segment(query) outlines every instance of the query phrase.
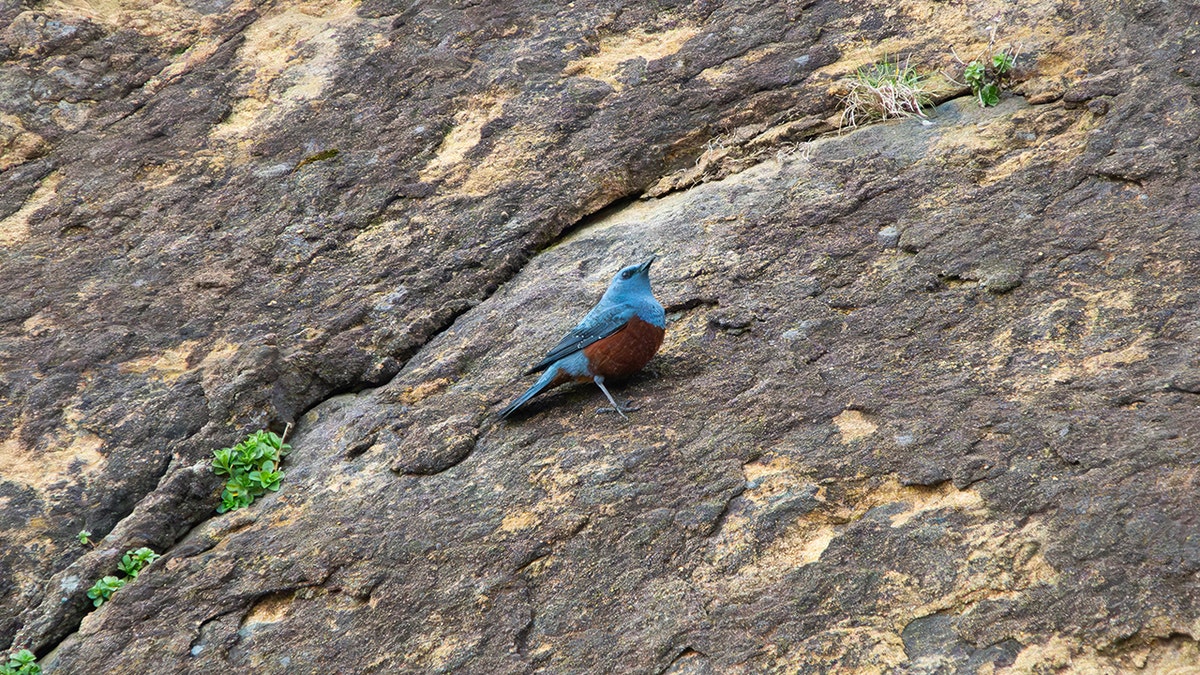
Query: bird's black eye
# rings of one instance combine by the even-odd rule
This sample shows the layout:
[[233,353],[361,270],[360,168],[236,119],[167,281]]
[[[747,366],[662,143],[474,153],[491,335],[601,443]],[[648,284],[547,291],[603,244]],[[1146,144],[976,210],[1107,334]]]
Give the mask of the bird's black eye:
[[633,275],[633,270],[624,270],[621,275],[622,279],[630,279]]

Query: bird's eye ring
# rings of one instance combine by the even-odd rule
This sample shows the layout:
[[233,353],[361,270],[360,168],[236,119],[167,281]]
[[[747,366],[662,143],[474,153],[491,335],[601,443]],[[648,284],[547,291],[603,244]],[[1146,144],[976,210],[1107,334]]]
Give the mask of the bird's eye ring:
[[621,275],[623,279],[628,279],[632,277],[633,272],[630,270],[626,270]]

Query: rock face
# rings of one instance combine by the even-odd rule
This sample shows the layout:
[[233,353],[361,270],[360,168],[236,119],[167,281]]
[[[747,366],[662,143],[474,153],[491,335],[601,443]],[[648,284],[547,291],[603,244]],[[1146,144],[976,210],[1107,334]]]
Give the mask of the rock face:
[[[1179,3],[703,2],[495,3],[310,0],[25,4],[3,0],[0,10],[0,644],[34,648],[49,672],[799,672],[1158,672],[1200,663],[1200,270],[1200,56],[1200,13]],[[529,383],[519,376],[587,310],[616,268],[659,252],[652,280],[670,318],[665,345],[648,370],[615,391],[641,406],[629,422],[594,412],[604,401],[594,386],[557,390],[505,424],[492,414]],[[950,84],[930,117],[829,134],[835,80],[890,53],[953,76],[959,56],[984,53],[991,35],[1022,47],[1014,90],[987,110]],[[256,429],[296,422],[283,490],[242,511],[216,516],[220,480],[207,471],[206,456]],[[145,544],[165,555],[94,612],[84,592],[129,549]],[[101,540],[93,550],[74,541],[84,527]]]

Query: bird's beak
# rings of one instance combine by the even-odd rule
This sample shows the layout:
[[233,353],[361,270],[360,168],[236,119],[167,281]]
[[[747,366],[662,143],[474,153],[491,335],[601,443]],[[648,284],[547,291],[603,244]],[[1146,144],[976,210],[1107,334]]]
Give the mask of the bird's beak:
[[658,258],[657,254],[652,254],[650,258],[638,267],[639,272],[644,273],[648,271],[651,265]]

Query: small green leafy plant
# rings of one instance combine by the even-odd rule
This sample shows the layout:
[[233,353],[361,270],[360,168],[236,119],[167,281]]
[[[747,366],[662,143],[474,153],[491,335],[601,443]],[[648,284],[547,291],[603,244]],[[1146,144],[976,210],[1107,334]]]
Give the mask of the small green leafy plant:
[[80,531],[77,535],[77,539],[81,545],[94,547],[94,543],[91,539],[92,533],[86,529]]
[[932,99],[927,89],[925,78],[906,62],[902,65],[897,57],[894,62],[885,57],[883,62],[860,68],[854,76],[842,82],[846,93],[842,96],[843,110],[841,121],[843,127],[854,127],[862,124],[886,119],[917,116],[924,117],[923,108],[932,104]]
[[126,579],[122,579],[115,576],[106,576],[96,582],[87,592],[87,597],[93,600],[93,605],[98,608],[105,602],[111,599],[112,595],[126,584]]
[[224,448],[213,452],[212,470],[215,474],[229,477],[222,493],[222,502],[217,508],[218,513],[223,513],[248,506],[258,497],[269,491],[278,491],[284,475],[278,467],[291,448],[282,438],[272,432],[260,430],[252,434],[245,440],[231,448]]
[[87,595],[92,600],[95,607],[99,607],[105,602],[111,599],[112,595],[130,581],[137,578],[142,569],[161,556],[148,547],[143,547],[128,551],[124,554],[118,565],[119,570],[125,574],[127,578],[120,578],[116,576],[106,576],[99,580],[88,590]]
[[117,567],[131,579],[136,579],[140,571],[145,567],[161,556],[145,546],[134,550],[128,551],[122,558]]
[[981,107],[995,106],[999,103],[1001,89],[1007,81],[1016,62],[1016,56],[1004,50],[994,54],[988,63],[983,60],[974,60],[967,64],[964,71],[964,77],[973,94],[978,100]]
[[7,662],[0,662],[0,675],[40,675],[42,671],[40,666],[36,664],[36,657],[32,652],[27,649],[22,649],[9,655]]

